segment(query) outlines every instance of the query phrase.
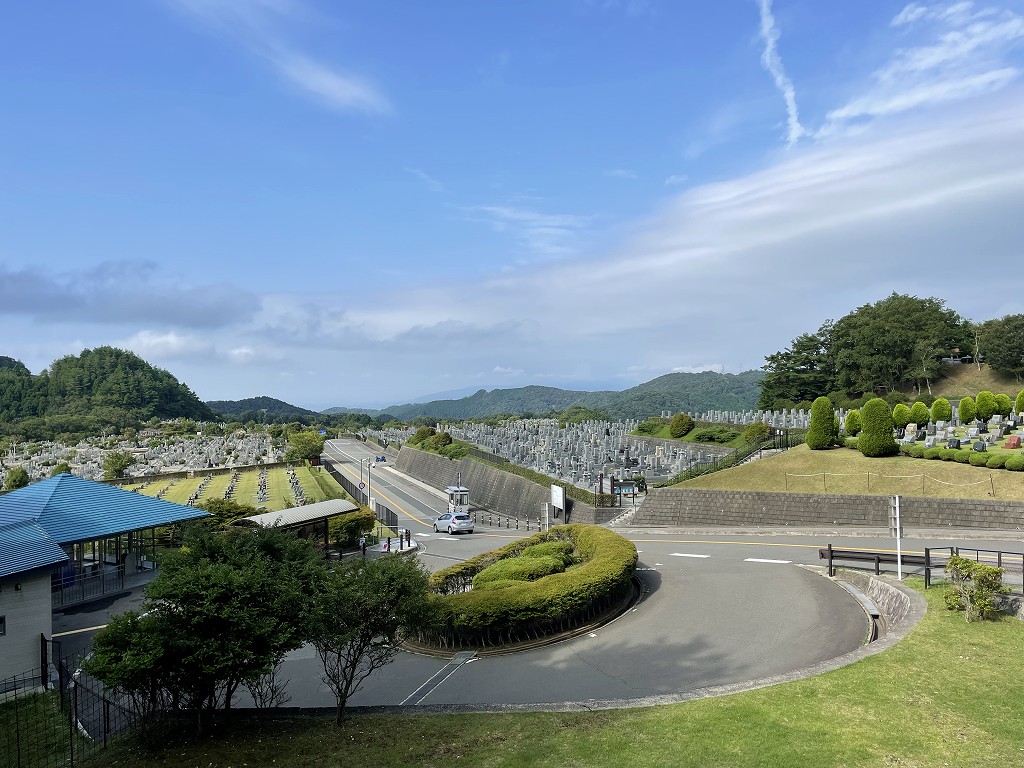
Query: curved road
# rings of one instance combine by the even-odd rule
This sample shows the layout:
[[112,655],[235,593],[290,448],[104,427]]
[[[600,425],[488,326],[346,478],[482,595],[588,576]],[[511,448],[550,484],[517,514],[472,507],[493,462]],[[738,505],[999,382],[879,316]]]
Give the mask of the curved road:
[[[844,654],[862,645],[868,629],[867,617],[852,596],[836,584],[800,566],[819,563],[817,549],[830,542],[837,547],[890,549],[891,539],[829,535],[684,535],[625,528],[618,531],[636,543],[640,557],[638,574],[645,587],[645,595],[633,609],[599,630],[552,646],[501,656],[449,659],[406,653],[368,679],[349,705],[507,705],[631,699],[681,693],[789,673]],[[399,524],[410,529],[420,546],[419,557],[433,571],[530,533],[480,525],[474,535],[433,534],[431,521],[446,508],[444,495],[381,464],[372,470],[371,494],[399,515]],[[291,653],[283,668],[292,706],[332,706],[335,698],[321,681],[320,661],[310,647]],[[137,595],[99,609],[55,618],[55,632],[71,630],[64,643],[88,644],[92,632],[79,630],[102,624],[105,611],[137,607]],[[358,483],[360,459],[372,459],[375,453],[358,441],[334,440],[324,447],[339,469]],[[907,551],[952,543],[915,539],[904,544]],[[999,549],[999,542],[975,542],[972,546]]]

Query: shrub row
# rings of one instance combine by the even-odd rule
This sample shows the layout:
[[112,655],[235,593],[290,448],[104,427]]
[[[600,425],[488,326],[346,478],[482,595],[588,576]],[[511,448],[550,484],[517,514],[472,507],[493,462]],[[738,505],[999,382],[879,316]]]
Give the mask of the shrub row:
[[[625,598],[631,588],[630,582],[636,567],[637,555],[635,545],[612,531],[596,526],[573,524],[556,527],[432,574],[430,584],[433,592],[431,618],[420,628],[419,642],[448,648],[492,646],[525,641],[572,629],[592,620]],[[539,557],[523,556],[527,549],[550,542],[559,542],[571,546],[571,558],[577,565],[528,582],[509,577],[518,575],[513,565],[491,569],[502,560],[559,561],[554,552],[567,551],[567,547],[538,551]],[[497,576],[484,587],[465,591],[486,569]]]
[[922,458],[932,460],[952,461],[992,469],[1008,469],[1012,471],[1024,471],[1024,455],[1000,453],[981,452],[970,449],[953,449],[941,447],[926,448],[916,445],[901,445],[899,449],[901,454],[916,458]]

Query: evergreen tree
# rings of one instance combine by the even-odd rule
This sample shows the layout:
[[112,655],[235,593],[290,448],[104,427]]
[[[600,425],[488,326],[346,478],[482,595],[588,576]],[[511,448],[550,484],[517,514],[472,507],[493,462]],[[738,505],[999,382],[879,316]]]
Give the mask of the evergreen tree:
[[898,446],[893,436],[893,427],[892,414],[887,403],[882,398],[874,398],[866,403],[862,411],[863,428],[857,446],[864,456],[871,457],[879,457],[892,455],[898,452]]

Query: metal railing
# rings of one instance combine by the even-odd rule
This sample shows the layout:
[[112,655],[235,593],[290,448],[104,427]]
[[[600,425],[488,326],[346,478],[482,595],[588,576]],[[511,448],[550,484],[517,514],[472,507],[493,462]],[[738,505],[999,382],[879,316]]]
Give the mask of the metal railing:
[[125,590],[125,577],[124,564],[106,568],[92,575],[70,574],[65,576],[59,573],[54,576],[51,591],[52,608],[57,609],[94,599],[104,595]]

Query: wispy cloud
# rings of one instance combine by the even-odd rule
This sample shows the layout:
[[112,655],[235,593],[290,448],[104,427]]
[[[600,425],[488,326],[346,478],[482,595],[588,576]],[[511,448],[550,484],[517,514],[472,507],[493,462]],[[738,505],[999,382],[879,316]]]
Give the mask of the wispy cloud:
[[776,87],[783,96],[787,114],[787,145],[791,146],[808,133],[800,122],[794,86],[786,73],[777,49],[779,34],[772,11],[772,0],[759,0],[760,16],[760,35],[764,46],[761,58],[762,65],[772,77]]
[[665,179],[664,184],[666,186],[676,186],[684,183],[688,180],[688,176],[684,174],[672,174]]
[[286,25],[301,23],[312,14],[299,0],[164,0],[169,4],[206,28],[231,38],[250,52],[271,63],[276,72],[288,83],[332,109],[382,113],[391,111],[392,107],[382,92],[365,78],[341,70],[308,55],[289,41],[285,29]]
[[897,114],[921,107],[949,102],[1000,90],[1020,77],[1020,70],[1009,61],[1007,54],[1024,44],[1024,17],[1007,9],[979,8],[972,2],[957,2],[949,4],[910,3],[892,20],[890,25],[905,34],[924,33],[925,41],[899,48],[888,62],[873,73],[867,89],[840,107],[829,112],[824,125],[817,133],[818,137],[828,136],[875,117]]
[[568,256],[576,252],[578,235],[592,222],[592,217],[569,214],[550,214],[527,208],[508,205],[486,205],[469,208],[470,213],[487,222],[498,232],[511,232],[525,249],[534,255],[551,258]]
[[445,186],[438,180],[419,168],[407,167],[403,169],[422,181],[432,192],[439,193],[443,193],[447,192]]

